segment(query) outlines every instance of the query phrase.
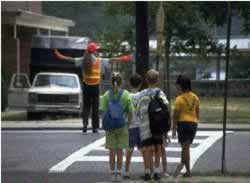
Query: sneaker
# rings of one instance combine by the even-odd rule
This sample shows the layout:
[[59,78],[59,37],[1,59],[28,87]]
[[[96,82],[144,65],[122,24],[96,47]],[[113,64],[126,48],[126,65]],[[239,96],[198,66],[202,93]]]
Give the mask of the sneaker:
[[163,173],[162,176],[162,177],[166,178],[170,177],[170,174],[166,172],[167,173]]
[[110,178],[111,182],[116,182],[116,174],[115,173],[111,173],[111,174]]
[[94,133],[98,133],[98,130],[97,129],[93,129],[92,132]]
[[157,181],[158,180],[160,180],[160,175],[158,173],[154,173],[153,178],[153,179]]
[[184,179],[186,177],[189,178],[187,177],[192,177],[192,174],[188,172],[184,174],[183,175]]
[[150,174],[146,174],[143,176],[143,180],[146,181],[150,181],[151,179],[151,178]]
[[116,174],[116,182],[121,182],[122,181],[122,177],[120,172]]
[[173,175],[175,177],[177,177],[180,173],[184,165],[183,163],[179,163],[177,166],[175,171]]
[[130,177],[129,172],[124,172],[123,174],[123,178],[126,179],[130,179]]
[[87,131],[87,127],[83,127],[82,130],[83,133],[86,133]]

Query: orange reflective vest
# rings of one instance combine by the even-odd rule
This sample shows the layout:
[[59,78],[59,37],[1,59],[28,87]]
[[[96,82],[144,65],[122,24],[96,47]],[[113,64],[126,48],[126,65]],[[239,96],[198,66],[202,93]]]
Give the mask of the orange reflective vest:
[[101,73],[100,69],[101,59],[98,57],[97,57],[95,62],[93,63],[86,63],[86,61],[83,65],[84,69],[83,78],[83,82],[88,85],[96,85],[100,83],[100,71]]

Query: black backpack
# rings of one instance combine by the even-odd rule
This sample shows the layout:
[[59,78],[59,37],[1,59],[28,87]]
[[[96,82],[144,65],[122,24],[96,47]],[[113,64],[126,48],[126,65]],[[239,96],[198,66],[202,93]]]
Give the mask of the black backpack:
[[151,132],[153,137],[156,136],[160,136],[164,135],[169,131],[171,127],[170,114],[168,108],[168,107],[159,96],[160,90],[157,90],[155,96],[150,98],[152,99],[151,100],[148,107],[148,111],[150,127]]

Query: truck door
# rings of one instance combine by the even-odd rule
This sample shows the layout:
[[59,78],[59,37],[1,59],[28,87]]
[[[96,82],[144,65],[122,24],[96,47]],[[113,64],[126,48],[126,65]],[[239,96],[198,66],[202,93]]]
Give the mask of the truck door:
[[27,75],[22,73],[23,74],[13,74],[11,79],[10,86],[8,92],[8,108],[11,109],[26,109],[26,108],[28,105],[28,91],[31,86]]

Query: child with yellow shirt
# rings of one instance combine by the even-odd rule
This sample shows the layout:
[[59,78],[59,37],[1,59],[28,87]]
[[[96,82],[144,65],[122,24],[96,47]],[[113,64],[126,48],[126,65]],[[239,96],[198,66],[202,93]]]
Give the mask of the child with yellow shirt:
[[192,93],[191,83],[190,79],[186,76],[180,75],[177,80],[176,83],[177,90],[180,92],[180,95],[176,97],[174,113],[173,120],[173,135],[172,133],[173,138],[176,138],[176,131],[177,129],[178,136],[178,140],[181,145],[182,150],[181,157],[181,162],[177,167],[174,176],[178,176],[178,175],[184,166],[186,167],[186,173],[182,176],[187,177],[191,177],[190,162],[190,146],[192,143],[195,136],[197,130],[197,126],[199,119],[199,99],[197,95],[193,92]]

